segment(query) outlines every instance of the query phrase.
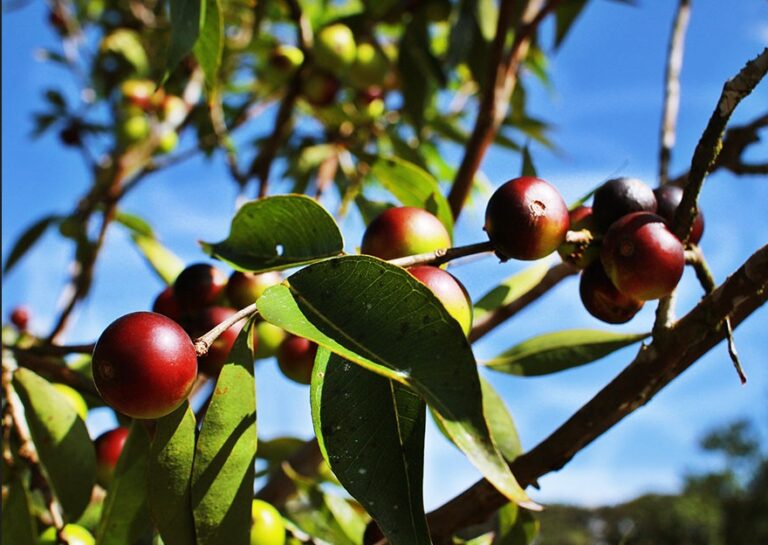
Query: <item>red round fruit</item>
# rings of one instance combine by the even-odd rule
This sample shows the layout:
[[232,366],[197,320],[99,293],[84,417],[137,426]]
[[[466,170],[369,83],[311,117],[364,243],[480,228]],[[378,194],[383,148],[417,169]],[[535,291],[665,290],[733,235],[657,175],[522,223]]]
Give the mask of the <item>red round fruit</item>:
[[364,234],[361,247],[361,253],[378,257],[387,260],[417,254],[430,252],[442,248],[447,248],[451,246],[451,238],[445,227],[439,219],[428,211],[414,207],[394,207],[386,210],[374,219],[367,227]]
[[128,427],[118,427],[102,434],[95,440],[95,444],[97,467],[97,479],[100,485],[106,488],[111,482],[113,478],[115,468],[120,456],[129,433]]
[[286,377],[300,384],[308,385],[311,381],[312,371],[317,350],[317,344],[305,338],[294,335],[289,335],[283,341],[278,349],[277,358],[279,368]]
[[92,368],[95,385],[105,402],[119,412],[131,417],[145,419],[158,418],[173,412],[187,397],[197,376],[197,358],[194,346],[188,335],[176,322],[165,316],[150,312],[136,312],[121,317],[108,326],[96,343],[92,359]]
[[430,289],[443,304],[448,312],[459,324],[466,335],[468,335],[472,324],[472,305],[471,300],[465,288],[452,274],[437,267],[429,266],[415,266],[407,269],[409,273]]
[[588,312],[593,316],[607,323],[616,324],[626,323],[637,314],[644,304],[643,301],[638,300],[624,294],[616,288],[606,274],[600,261],[596,260],[583,270],[581,275],[579,289],[581,301]]
[[683,244],[670,232],[661,216],[646,212],[636,212],[623,217],[614,223],[604,236],[601,254],[601,260],[606,273],[618,290],[626,295],[643,301],[660,298],[672,292],[681,278],[685,263]]
[[181,319],[181,312],[172,286],[168,286],[159,294],[154,301],[152,308],[152,311],[156,313],[161,314],[177,322]]
[[[200,371],[210,376],[217,376],[227,361],[229,353],[246,321],[242,320],[220,334],[211,345],[206,354],[197,358]],[[184,322],[185,328],[193,339],[202,335],[233,315],[237,312],[234,308],[216,306],[207,308]]]
[[613,222],[630,213],[640,211],[655,212],[657,205],[653,190],[639,179],[626,177],[609,180],[596,190],[593,199],[593,213],[597,225],[602,231],[606,231]]
[[187,266],[179,275],[174,283],[173,289],[179,307],[183,313],[193,313],[206,307],[214,305],[223,294],[227,281],[226,276],[217,268],[209,264],[200,263]]
[[11,322],[20,330],[23,331],[27,329],[30,317],[30,313],[29,309],[25,306],[16,306],[12,311],[10,317]]
[[[654,190],[657,202],[657,214],[664,218],[670,226],[674,220],[675,215],[683,196],[684,190],[678,186],[668,185],[664,185]],[[702,237],[704,229],[704,217],[702,211],[698,210],[689,234],[688,241],[693,244],[698,244]]]
[[385,537],[378,525],[375,521],[371,520],[366,527],[363,537],[363,545],[375,545],[385,539]]
[[283,280],[279,272],[273,271],[259,274],[247,272],[235,271],[230,276],[227,283],[226,290],[227,297],[231,305],[238,309],[243,308],[255,302],[257,298],[261,296],[268,287],[279,283]]
[[535,260],[546,256],[556,250],[564,240],[569,227],[569,213],[565,202],[557,189],[547,182],[536,177],[527,176],[509,180],[498,188],[489,200],[486,211],[484,228],[495,248],[497,255],[503,259]]
[[337,94],[341,86],[339,80],[331,74],[321,71],[313,71],[306,78],[303,85],[303,92],[306,99],[310,104],[319,107],[329,106],[335,102]]

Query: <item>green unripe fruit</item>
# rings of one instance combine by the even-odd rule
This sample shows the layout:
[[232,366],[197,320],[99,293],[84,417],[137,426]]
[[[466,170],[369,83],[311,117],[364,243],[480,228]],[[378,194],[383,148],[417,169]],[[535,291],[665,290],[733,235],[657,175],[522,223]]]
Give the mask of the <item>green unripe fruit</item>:
[[250,545],[284,545],[286,540],[285,531],[285,525],[281,516],[277,509],[270,504],[262,500],[254,499],[252,503],[252,523],[250,533]]
[[296,71],[304,63],[304,54],[301,49],[295,46],[287,44],[279,44],[270,53],[269,59],[264,68],[264,76],[270,80],[270,83],[277,85],[283,85]]
[[161,89],[156,91],[156,86],[154,82],[150,80],[138,79],[129,79],[122,83],[120,89],[124,98],[128,103],[136,106],[143,110],[148,110],[161,103],[164,97],[164,93]]
[[255,359],[264,359],[272,357],[276,355],[278,350],[286,335],[285,330],[266,321],[261,321],[254,326],[258,340],[254,354]]
[[315,44],[313,50],[313,57],[316,65],[327,70],[334,72],[344,71],[352,65],[356,57],[356,45],[354,36],[350,28],[345,25],[338,23],[326,27],[320,30],[315,38]]
[[[66,524],[62,530],[63,534],[66,538],[69,545],[95,545],[95,539],[89,531],[81,526],[74,524]],[[38,539],[37,545],[56,545],[60,543],[57,536],[55,527],[51,526],[41,533]]]
[[169,95],[165,97],[162,105],[161,118],[168,123],[176,126],[182,123],[186,116],[188,108],[185,102],[181,97],[173,95]]
[[388,209],[374,219],[366,228],[361,247],[361,253],[378,257],[387,260],[417,254],[429,252],[442,248],[447,248],[451,246],[451,238],[446,229],[437,217],[423,209],[412,207],[397,207]]
[[119,126],[119,135],[126,143],[136,143],[145,140],[149,135],[151,131],[149,120],[144,115],[134,115],[126,118]]
[[53,383],[52,385],[57,391],[63,395],[75,410],[81,419],[85,420],[87,418],[88,410],[87,404],[81,394],[73,388],[65,384],[57,383]]
[[226,294],[229,301],[232,306],[238,309],[243,308],[255,302],[257,298],[261,296],[267,288],[282,281],[282,277],[278,272],[274,271],[257,274],[248,272],[234,271],[229,278],[226,287]]
[[386,77],[389,69],[389,61],[385,54],[373,44],[369,43],[362,43],[357,48],[357,54],[353,65],[350,71],[349,76],[351,82],[356,88],[363,89],[373,86],[383,86]]
[[179,139],[176,131],[172,129],[166,129],[159,137],[157,147],[157,151],[162,154],[170,153],[177,147]]
[[430,289],[441,302],[449,313],[459,324],[466,335],[470,333],[472,322],[472,305],[471,300],[464,286],[451,274],[437,267],[429,266],[416,266],[408,269],[410,274]]

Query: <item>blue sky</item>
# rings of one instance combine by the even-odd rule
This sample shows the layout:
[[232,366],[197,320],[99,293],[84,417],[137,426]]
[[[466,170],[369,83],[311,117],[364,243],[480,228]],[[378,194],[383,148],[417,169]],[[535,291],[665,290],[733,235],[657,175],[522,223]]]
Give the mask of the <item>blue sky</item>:
[[[552,62],[553,90],[528,79],[532,113],[555,123],[553,137],[561,151],[554,154],[533,143],[532,152],[540,176],[555,184],[570,202],[612,175],[630,175],[655,183],[665,51],[674,2],[641,1],[638,8],[604,0],[593,0]],[[684,472],[715,463],[698,452],[695,440],[711,427],[745,415],[768,424],[767,309],[762,308],[736,331],[736,340],[750,380],[746,387],[741,387],[721,344],[650,402],[582,452],[564,470],[543,478],[533,496],[540,502],[569,501],[585,504],[618,501],[646,491],[676,490]],[[52,85],[71,95],[75,88],[67,73],[34,59],[36,49],[57,43],[45,24],[45,4],[32,3],[23,9],[3,16],[2,114],[2,233],[3,259],[21,230],[45,213],[70,211],[76,197],[87,187],[88,175],[79,156],[60,147],[54,132],[36,141],[29,140],[31,113],[42,106],[42,88]],[[684,171],[725,81],[768,43],[768,4],[763,0],[698,0],[693,6],[682,76],[682,101],[672,173]],[[227,233],[236,194],[221,160],[210,164],[195,160],[152,177],[125,201],[124,210],[142,212],[169,247],[189,263],[205,259],[195,241],[222,239]],[[700,201],[708,221],[702,245],[719,282],[768,239],[768,184],[764,178],[737,178],[721,171],[708,178]],[[618,373],[635,353],[632,347],[592,365],[548,377],[524,379],[485,372],[505,398],[517,422],[524,446],[533,447]],[[109,322],[127,312],[148,308],[161,286],[131,246],[124,231],[111,229],[90,300],[80,308],[68,341],[93,341]],[[67,273],[71,248],[51,232],[3,282],[2,315],[21,302],[33,309],[32,329],[46,333]],[[491,357],[531,335],[563,328],[605,328],[580,306],[575,278],[564,282],[546,298],[475,345],[478,359]],[[260,434],[267,438],[288,434],[309,437],[311,430],[307,389],[288,383],[277,371],[273,361],[265,361],[257,369]],[[478,479],[478,474],[455,449],[429,429],[424,483],[427,508],[435,507]],[[475,298],[526,265],[512,262],[500,265],[491,258],[461,264],[452,269]],[[519,156],[495,150],[483,162],[482,172],[494,186],[520,173]],[[482,205],[463,214],[457,227],[457,244],[482,240]],[[738,108],[732,122],[745,122],[768,110],[765,81]],[[692,273],[687,271],[680,286],[679,315],[695,304],[702,294]],[[651,303],[634,320],[617,330],[647,331],[654,317]],[[349,251],[359,242],[361,223],[353,215],[343,225]],[[94,411],[88,423],[93,435],[112,423],[105,411]],[[768,145],[751,148],[751,159],[768,156]],[[445,157],[455,164],[460,158],[451,147]]]

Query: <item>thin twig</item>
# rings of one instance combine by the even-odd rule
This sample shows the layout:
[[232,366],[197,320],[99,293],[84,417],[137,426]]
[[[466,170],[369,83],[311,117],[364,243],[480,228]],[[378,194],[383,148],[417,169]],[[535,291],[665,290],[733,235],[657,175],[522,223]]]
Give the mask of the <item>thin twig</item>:
[[675,16],[669,43],[665,81],[665,96],[662,117],[660,139],[661,143],[659,157],[659,185],[667,184],[670,160],[676,137],[676,124],[679,110],[680,98],[680,75],[683,59],[685,37],[691,11],[690,0],[680,0]]
[[194,340],[195,349],[198,357],[205,355],[208,351],[212,343],[224,332],[238,322],[244,319],[249,318],[258,314],[256,302],[241,309],[220,323],[203,335]]
[[493,242],[487,241],[468,245],[441,249],[430,252],[403,257],[389,260],[389,263],[405,268],[417,265],[427,265],[425,264],[437,265],[451,261],[455,259],[476,254],[491,252],[494,250]]

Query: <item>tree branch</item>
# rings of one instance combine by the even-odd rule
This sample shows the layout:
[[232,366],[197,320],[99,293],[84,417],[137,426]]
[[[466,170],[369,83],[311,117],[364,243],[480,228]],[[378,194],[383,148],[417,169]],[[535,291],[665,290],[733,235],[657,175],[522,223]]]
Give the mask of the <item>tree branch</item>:
[[690,0],[680,0],[673,24],[668,51],[665,82],[665,96],[662,117],[660,140],[661,144],[659,155],[659,185],[666,184],[668,180],[668,173],[672,150],[674,146],[676,137],[676,123],[678,115],[680,99],[680,73],[683,60],[684,40],[691,12]]
[[[522,486],[533,484],[543,475],[560,469],[577,453],[626,416],[649,401],[652,397],[712,348],[726,337],[723,320],[731,316],[734,327],[768,300],[768,246],[764,246],[754,254],[715,291],[706,297],[684,317],[674,324],[663,340],[656,339],[648,346],[643,346],[634,361],[594,397],[548,437],[531,450],[514,460],[510,466]],[[436,542],[462,528],[482,521],[508,501],[488,481],[482,480],[428,515],[429,524]]]

